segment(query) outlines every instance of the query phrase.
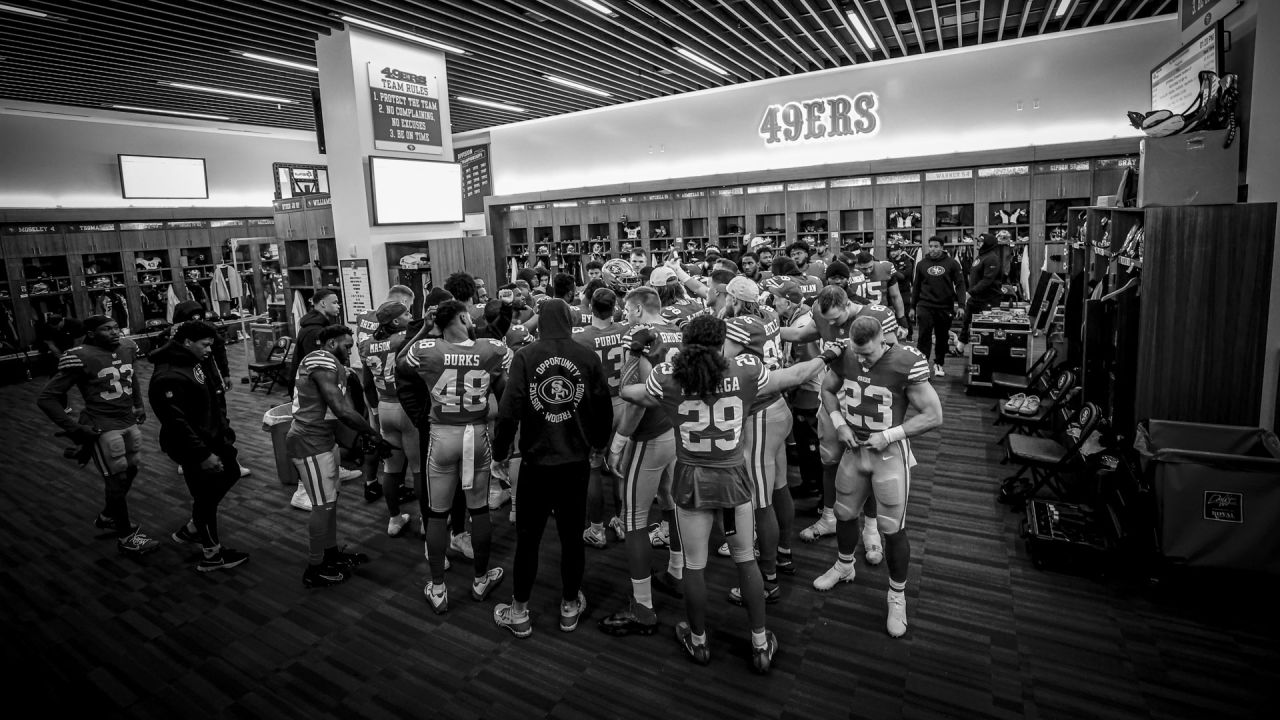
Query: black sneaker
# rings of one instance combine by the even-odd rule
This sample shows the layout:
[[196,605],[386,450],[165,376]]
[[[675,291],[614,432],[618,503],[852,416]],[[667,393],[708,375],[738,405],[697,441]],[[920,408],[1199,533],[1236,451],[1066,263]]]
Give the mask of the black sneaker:
[[305,588],[314,588],[327,587],[343,583],[350,577],[350,569],[328,562],[318,565],[309,565],[303,575],[303,583]]
[[600,620],[598,626],[601,631],[614,636],[625,636],[633,634],[648,636],[656,633],[658,622],[655,611],[636,602],[633,597],[626,610],[616,612]]
[[352,571],[357,567],[370,561],[369,555],[362,553],[349,553],[345,552],[345,546],[341,549],[331,548],[325,551],[325,562],[340,566]]
[[171,539],[180,544],[190,544],[199,543],[200,539],[198,533],[189,530],[185,524],[176,531],[171,534]]
[[364,498],[367,503],[375,502],[383,498],[384,492],[380,483],[376,482],[364,484]]
[[160,543],[142,533],[139,529],[135,529],[131,534],[117,540],[117,549],[123,555],[138,557],[149,553],[159,548]]
[[687,622],[679,622],[676,627],[675,632],[678,641],[691,660],[700,665],[707,665],[710,661],[710,655],[708,643],[696,644],[693,642],[691,629]]
[[791,553],[783,553],[779,552],[777,557],[776,566],[777,572],[788,575],[794,575],[796,572],[796,566],[793,557]]
[[201,572],[209,572],[234,568],[248,561],[249,554],[228,548],[222,548],[218,554],[212,557],[203,557],[196,569]]

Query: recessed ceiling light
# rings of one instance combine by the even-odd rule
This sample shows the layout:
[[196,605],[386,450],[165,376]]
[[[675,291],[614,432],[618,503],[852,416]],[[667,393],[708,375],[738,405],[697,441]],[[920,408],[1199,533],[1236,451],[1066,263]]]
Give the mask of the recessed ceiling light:
[[466,96],[455,96],[454,99],[463,103],[493,108],[512,112],[521,113],[526,112],[526,109],[508,104]]
[[678,46],[673,48],[676,53],[692,61],[697,64],[723,76],[729,76],[729,71],[698,54],[683,47]]
[[576,89],[603,97],[611,97],[610,93],[578,82],[550,75],[542,76],[549,81],[564,86]]
[[609,16],[613,16],[616,14],[611,8],[596,0],[576,0],[581,4],[601,14]]
[[181,89],[238,97],[282,104],[292,104],[296,101],[280,97],[256,94],[233,90],[173,82],[161,81],[158,84]]
[[417,35],[385,26],[361,18],[345,15],[339,16],[343,22],[360,26],[378,32],[449,52],[463,55],[468,54],[466,50]]
[[306,71],[314,73],[318,73],[318,67],[279,58],[260,54],[252,52],[233,50],[232,53],[246,58],[259,61]]
[[1058,6],[1054,14],[1055,19],[1059,19],[1068,13],[1073,0],[1059,0]]
[[875,45],[873,37],[859,14],[852,10],[847,13],[847,17],[852,26],[863,43],[870,48],[874,49]]
[[236,118],[227,116],[178,111],[123,105],[106,105],[108,109],[134,112],[149,113],[182,116],[214,120],[231,121]]

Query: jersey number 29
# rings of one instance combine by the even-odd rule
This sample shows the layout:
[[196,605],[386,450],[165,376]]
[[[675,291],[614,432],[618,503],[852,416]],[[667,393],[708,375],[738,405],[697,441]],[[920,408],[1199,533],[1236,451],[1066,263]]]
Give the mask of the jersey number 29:
[[[682,418],[679,428],[684,446],[687,451],[704,453],[711,452],[713,441],[716,448],[723,451],[731,451],[738,446],[743,422],[743,404],[741,398],[734,396],[726,396],[718,399],[710,406],[702,400],[686,400],[678,407],[678,412]],[[708,430],[713,425],[716,430]]]

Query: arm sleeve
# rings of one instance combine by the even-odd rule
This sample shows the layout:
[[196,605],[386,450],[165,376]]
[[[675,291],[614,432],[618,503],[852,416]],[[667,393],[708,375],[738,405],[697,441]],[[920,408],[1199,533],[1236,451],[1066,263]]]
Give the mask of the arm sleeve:
[[67,404],[67,395],[70,389],[76,385],[79,366],[72,368],[61,367],[66,363],[65,356],[59,368],[43,389],[37,399],[37,405],[51,421],[64,431],[72,431],[79,427],[78,423],[66,412]]
[[203,439],[195,430],[179,400],[189,391],[182,383],[162,377],[152,377],[149,389],[149,399],[152,409],[173,448],[182,448],[183,458],[205,458],[211,453]]
[[362,363],[362,387],[367,405],[372,410],[377,410],[379,399],[374,376],[368,363]]
[[589,373],[591,413],[592,422],[588,426],[588,441],[592,449],[604,448],[608,443],[612,432],[613,406],[602,365],[594,353],[590,353],[590,369]]
[[511,453],[511,448],[524,411],[526,386],[525,373],[525,354],[517,353],[512,360],[508,379],[499,404],[492,450],[493,458],[498,461],[506,460]]

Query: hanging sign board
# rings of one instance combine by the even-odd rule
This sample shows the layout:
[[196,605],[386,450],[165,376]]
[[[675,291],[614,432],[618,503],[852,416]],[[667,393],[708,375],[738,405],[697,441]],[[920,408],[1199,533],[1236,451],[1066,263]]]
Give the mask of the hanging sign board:
[[368,259],[344,259],[339,261],[342,301],[346,323],[350,325],[356,323],[359,316],[375,309],[373,302]]
[[492,194],[490,175],[490,146],[485,144],[457,150],[455,154],[455,161],[461,164],[463,184],[463,204],[464,214],[484,213],[484,197]]
[[1236,9],[1242,0],[1179,0],[1179,8],[1180,28],[1184,32],[1202,29],[1221,19]]
[[374,144],[375,149],[434,154],[443,154],[438,77],[419,74],[412,71],[368,62]]

